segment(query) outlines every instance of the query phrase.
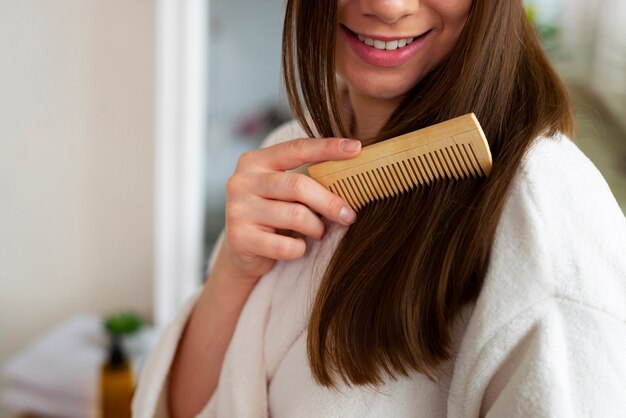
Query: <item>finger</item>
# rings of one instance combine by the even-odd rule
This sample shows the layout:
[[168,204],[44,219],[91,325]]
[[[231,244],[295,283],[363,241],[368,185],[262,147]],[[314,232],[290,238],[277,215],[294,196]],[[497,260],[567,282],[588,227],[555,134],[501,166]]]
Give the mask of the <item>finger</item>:
[[297,238],[280,235],[270,232],[264,231],[257,229],[251,229],[245,242],[244,247],[249,253],[276,260],[291,260],[299,258],[303,256],[306,250],[306,246],[305,241],[301,238]]
[[281,171],[293,169],[302,166],[303,164],[333,160],[343,160],[352,158],[359,154],[361,149],[361,144],[358,140],[339,138],[302,138],[281,143],[254,151],[248,153],[244,160],[249,160],[261,167],[273,170]]
[[256,176],[257,183],[255,186],[256,193],[260,196],[265,198],[283,201],[299,202],[330,220],[341,225],[349,225],[353,223],[357,215],[347,202],[339,196],[331,192],[316,181],[306,175],[298,173],[281,173],[267,173]]
[[259,199],[254,204],[254,212],[256,220],[259,223],[277,230],[284,230],[295,231],[312,238],[318,240],[322,238],[324,233],[324,224],[311,210],[302,204],[275,200]]

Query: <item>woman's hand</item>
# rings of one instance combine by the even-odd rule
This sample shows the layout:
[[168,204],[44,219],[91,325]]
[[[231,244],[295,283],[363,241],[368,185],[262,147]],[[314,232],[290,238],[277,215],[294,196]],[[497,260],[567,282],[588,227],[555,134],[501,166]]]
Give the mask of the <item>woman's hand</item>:
[[348,225],[355,221],[356,214],[344,200],[304,174],[285,172],[305,164],[330,160],[343,160],[352,158],[360,154],[361,144],[357,140],[333,138],[316,139],[309,138],[293,140],[242,154],[234,172],[227,182],[226,225],[226,237],[219,256],[221,262],[227,262],[234,271],[233,276],[248,279],[254,282],[273,267],[276,260],[290,260],[302,257],[305,252],[305,243],[302,238],[287,236],[277,232],[282,230],[294,231],[314,239],[321,239],[324,233],[324,224],[317,214],[321,214],[328,219],[342,225]]
[[318,213],[335,222],[345,225],[352,223],[356,215],[346,202],[304,174],[284,172],[307,163],[353,158],[360,153],[359,141],[331,138],[326,139],[298,139],[243,154],[227,184],[226,225],[226,237],[202,291],[195,305],[181,338],[168,376],[168,403],[171,416],[196,416],[211,397],[216,389],[225,354],[241,312],[258,279],[272,268],[276,260],[287,260],[301,257],[305,251],[304,239],[279,234],[278,230],[290,230],[319,240],[324,234],[324,225],[318,217]]

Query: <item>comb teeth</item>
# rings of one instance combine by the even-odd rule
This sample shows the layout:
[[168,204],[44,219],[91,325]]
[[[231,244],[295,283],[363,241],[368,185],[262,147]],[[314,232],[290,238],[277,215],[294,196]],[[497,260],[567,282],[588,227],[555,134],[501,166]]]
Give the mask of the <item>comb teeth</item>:
[[426,155],[407,158],[383,167],[380,167],[340,179],[330,184],[329,189],[340,196],[350,204],[353,208],[360,209],[370,202],[396,196],[414,190],[420,186],[424,187],[429,185],[435,180],[448,178],[457,181],[471,177],[476,178],[485,175],[470,145],[457,144],[452,147],[447,147]]
[[425,187],[438,180],[447,179],[458,181],[471,177],[475,178],[489,175],[492,163],[490,150],[481,128],[473,113],[443,123],[363,148],[360,155],[352,160],[323,162],[309,167],[310,175],[345,200],[357,211],[370,202],[387,198],[409,192],[419,187]]

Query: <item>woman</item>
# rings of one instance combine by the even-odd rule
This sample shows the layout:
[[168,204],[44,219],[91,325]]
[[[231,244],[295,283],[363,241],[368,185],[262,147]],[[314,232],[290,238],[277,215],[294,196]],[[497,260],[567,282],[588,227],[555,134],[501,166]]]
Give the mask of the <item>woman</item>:
[[[212,262],[206,285],[182,310],[148,361],[135,400],[135,416],[209,417],[404,416],[624,416],[626,379],[626,264],[621,253],[626,246],[626,222],[600,173],[564,135],[571,133],[571,114],[564,89],[545,57],[525,17],[521,1],[479,0],[288,0],[283,41],[283,67],[288,96],[297,120],[269,136],[264,148],[243,155],[227,185],[226,233]],[[356,215],[345,202],[297,170],[311,162],[353,158],[366,145],[471,112],[477,115],[489,140],[494,162],[490,178],[440,182],[390,200],[370,204]]]

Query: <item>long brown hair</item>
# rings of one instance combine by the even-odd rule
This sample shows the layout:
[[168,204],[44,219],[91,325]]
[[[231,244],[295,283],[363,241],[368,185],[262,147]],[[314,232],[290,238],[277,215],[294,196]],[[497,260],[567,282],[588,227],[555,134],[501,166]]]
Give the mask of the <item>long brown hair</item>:
[[[453,321],[463,306],[477,300],[487,269],[494,236],[511,182],[525,154],[539,135],[552,136],[559,132],[572,133],[572,116],[566,92],[545,56],[534,31],[525,16],[521,0],[475,0],[457,45],[441,64],[422,79],[406,96],[373,141],[380,141],[471,112],[477,115],[488,139],[494,162],[491,177],[481,179],[445,180],[395,198],[373,203],[360,210],[357,219],[340,242],[323,277],[312,309],[307,340],[308,358],[314,378],[322,385],[334,386],[338,376],[348,385],[381,384],[387,376],[407,375],[412,371],[420,372],[432,379],[436,379],[439,364],[449,357]],[[291,107],[301,125],[313,136],[315,129],[321,137],[349,136],[342,118],[334,65],[334,49],[337,26],[337,5],[335,0],[288,0],[283,35],[283,76]],[[307,125],[307,112],[315,127]]]

